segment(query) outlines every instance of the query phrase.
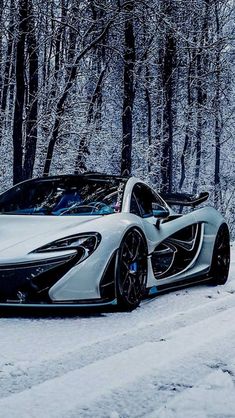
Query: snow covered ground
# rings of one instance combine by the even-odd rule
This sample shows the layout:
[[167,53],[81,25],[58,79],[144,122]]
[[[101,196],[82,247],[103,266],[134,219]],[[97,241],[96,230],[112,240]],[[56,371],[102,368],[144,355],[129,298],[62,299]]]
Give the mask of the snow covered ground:
[[132,313],[109,313],[77,316],[36,318],[24,317],[0,317],[0,418],[91,418],[125,418],[129,417],[158,418],[235,418],[235,247],[233,247],[230,280],[226,285],[215,288],[203,285],[173,292],[142,303],[141,307]]

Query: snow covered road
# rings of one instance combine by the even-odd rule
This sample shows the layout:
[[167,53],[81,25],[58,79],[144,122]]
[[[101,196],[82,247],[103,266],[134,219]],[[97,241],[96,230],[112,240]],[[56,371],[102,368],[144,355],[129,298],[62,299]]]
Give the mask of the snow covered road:
[[0,418],[42,418],[103,417],[186,418],[228,418],[235,417],[235,250],[233,246],[233,261],[230,272],[230,281],[224,286],[214,288],[203,285],[173,292],[142,303],[141,307],[132,313],[108,313],[89,316],[77,316],[61,318],[0,318]]

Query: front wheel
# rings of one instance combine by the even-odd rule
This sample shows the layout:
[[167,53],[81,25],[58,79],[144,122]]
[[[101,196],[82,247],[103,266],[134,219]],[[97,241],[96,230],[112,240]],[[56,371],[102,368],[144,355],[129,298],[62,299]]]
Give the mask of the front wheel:
[[147,273],[147,247],[146,242],[141,232],[137,228],[133,228],[127,232],[123,239],[118,252],[116,270],[116,286],[118,307],[123,310],[133,310],[138,306],[146,291]]
[[228,279],[230,260],[230,240],[228,227],[226,224],[222,224],[219,229],[215,241],[212,259],[211,269],[209,274],[211,278],[210,281],[212,285],[224,285]]

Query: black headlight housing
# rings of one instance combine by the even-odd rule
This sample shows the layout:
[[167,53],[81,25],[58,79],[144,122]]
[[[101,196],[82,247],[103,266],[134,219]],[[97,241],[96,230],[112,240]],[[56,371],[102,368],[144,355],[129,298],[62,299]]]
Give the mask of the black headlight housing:
[[97,248],[101,240],[101,234],[94,232],[91,233],[88,233],[72,235],[52,242],[41,247],[33,251],[32,253],[40,253],[57,252],[69,250],[77,250],[77,257],[76,255],[77,262],[81,262],[90,256]]

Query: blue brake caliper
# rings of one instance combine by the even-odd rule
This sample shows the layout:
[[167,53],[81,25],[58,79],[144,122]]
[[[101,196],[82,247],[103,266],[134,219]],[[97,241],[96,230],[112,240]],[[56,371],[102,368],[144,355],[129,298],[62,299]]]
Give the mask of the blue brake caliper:
[[131,273],[136,273],[138,269],[138,267],[137,262],[132,262],[134,263],[130,264],[130,269]]

